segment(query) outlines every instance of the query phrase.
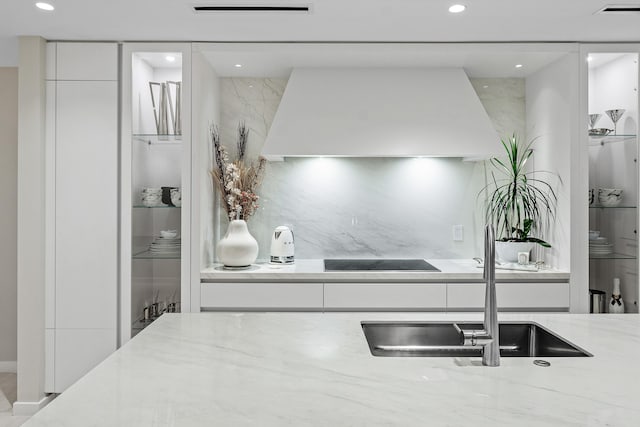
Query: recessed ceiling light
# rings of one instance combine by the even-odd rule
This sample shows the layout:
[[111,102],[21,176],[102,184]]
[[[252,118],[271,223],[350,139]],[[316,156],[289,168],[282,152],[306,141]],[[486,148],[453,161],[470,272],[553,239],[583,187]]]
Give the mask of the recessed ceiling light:
[[461,4],[455,4],[451,6],[448,9],[450,13],[460,13],[466,10],[466,6]]
[[174,62],[176,59],[176,57],[172,55],[168,55],[165,57],[166,61],[170,62]]
[[515,68],[521,68],[524,66],[521,64],[517,64],[516,63]]
[[236,69],[237,68],[241,68],[242,66],[242,64],[235,64]]
[[52,11],[55,9],[54,6],[48,3],[42,2],[38,2],[34,5],[38,8],[42,10],[48,11]]
[[483,85],[484,90],[485,89],[489,88],[489,85]]

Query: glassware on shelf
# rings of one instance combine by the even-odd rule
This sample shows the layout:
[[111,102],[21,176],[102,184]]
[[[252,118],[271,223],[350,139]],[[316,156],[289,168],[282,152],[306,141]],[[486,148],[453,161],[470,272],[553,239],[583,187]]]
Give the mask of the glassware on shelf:
[[617,123],[622,116],[625,112],[627,110],[623,109],[614,109],[610,110],[606,110],[605,112],[613,122],[614,124],[614,135],[617,135]]
[[595,125],[601,116],[601,114],[589,114],[589,129],[593,129]]

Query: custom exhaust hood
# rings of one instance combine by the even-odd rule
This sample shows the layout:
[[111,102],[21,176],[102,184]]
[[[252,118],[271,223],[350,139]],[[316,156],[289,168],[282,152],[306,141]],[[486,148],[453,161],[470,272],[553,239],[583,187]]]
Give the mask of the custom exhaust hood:
[[459,68],[296,68],[292,72],[261,153],[269,160],[278,160],[284,157],[303,156],[400,157],[426,156],[441,157],[463,157],[469,159],[487,158],[503,154],[499,138],[486,112],[463,69]]

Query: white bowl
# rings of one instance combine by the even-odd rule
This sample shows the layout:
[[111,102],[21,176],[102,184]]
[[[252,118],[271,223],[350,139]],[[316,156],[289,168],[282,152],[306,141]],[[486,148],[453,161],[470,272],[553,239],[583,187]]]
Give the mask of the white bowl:
[[622,200],[623,189],[607,188],[599,188],[598,191],[598,200],[601,205],[607,207],[616,206],[620,204]]
[[173,238],[177,237],[177,230],[161,230],[160,233],[161,237],[166,238]]
[[600,234],[600,231],[594,230],[590,230],[589,233],[589,240],[594,240],[598,238]]

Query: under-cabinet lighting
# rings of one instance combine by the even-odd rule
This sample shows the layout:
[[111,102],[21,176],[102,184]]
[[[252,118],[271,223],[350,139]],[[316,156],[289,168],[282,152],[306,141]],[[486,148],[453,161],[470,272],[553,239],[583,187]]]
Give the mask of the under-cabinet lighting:
[[590,54],[588,57],[587,55],[587,61],[589,62],[593,60],[593,58]]
[[34,5],[38,8],[42,10],[48,11],[52,11],[55,9],[54,6],[48,3],[42,2],[38,2]]
[[461,4],[455,4],[451,6],[448,9],[450,13],[460,13],[466,10],[466,6]]
[[176,57],[172,55],[168,55],[164,58],[169,62],[174,62],[176,59]]

